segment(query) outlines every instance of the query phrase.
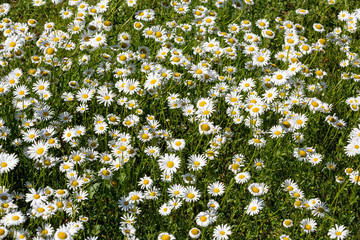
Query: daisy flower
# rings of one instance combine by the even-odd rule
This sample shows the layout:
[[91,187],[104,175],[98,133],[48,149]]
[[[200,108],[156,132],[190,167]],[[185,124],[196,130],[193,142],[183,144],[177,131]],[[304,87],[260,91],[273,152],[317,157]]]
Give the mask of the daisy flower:
[[215,182],[213,183],[209,185],[208,184],[207,190],[208,188],[208,193],[212,196],[219,196],[223,194],[224,194],[225,190],[225,184],[221,182]]
[[91,40],[90,41],[91,46],[94,46],[92,47],[97,48],[101,46],[106,45],[106,35],[102,33],[95,33],[95,34]]
[[173,207],[169,205],[166,203],[165,203],[160,207],[159,211],[160,215],[165,216],[166,216],[170,214]]
[[263,29],[261,33],[264,38],[273,39],[275,36],[275,34],[272,30],[268,29]]
[[9,213],[4,216],[0,221],[0,223],[4,225],[5,226],[17,226],[23,224],[25,222],[26,218],[20,211],[14,211],[16,212]]
[[220,206],[218,202],[212,199],[209,199],[211,200],[207,203],[207,207],[211,210],[209,211],[216,211],[218,210]]
[[30,158],[34,159],[38,159],[44,156],[47,152],[49,148],[49,147],[48,143],[42,140],[41,140],[37,142],[32,144],[28,149],[27,153],[28,153]]
[[141,178],[139,182],[138,181],[138,185],[142,188],[140,189],[149,188],[152,186],[153,182],[153,180],[149,177],[146,175],[142,178]]
[[283,222],[283,226],[286,228],[292,227],[293,225],[293,221],[290,219],[285,219]]
[[186,144],[185,145],[185,140],[183,139],[176,139],[172,141],[171,140],[171,145],[173,149],[178,151],[184,149]]
[[321,33],[325,31],[324,26],[319,23],[315,23],[313,24],[313,28],[316,32],[320,32]]
[[212,133],[211,129],[213,128],[213,124],[210,122],[203,121],[205,122],[201,122],[199,125],[199,130],[200,134],[203,134],[208,135]]
[[161,170],[169,174],[171,174],[176,173],[179,167],[180,167],[180,163],[181,161],[179,157],[174,154],[167,154],[167,153],[164,155],[159,157],[158,164],[159,162],[160,168]]
[[213,234],[213,238],[217,240],[229,239],[231,237],[228,237],[232,234],[231,227],[226,224],[220,224],[222,225],[217,225],[214,229]]
[[241,184],[245,183],[250,180],[251,176],[249,172],[242,172],[238,173],[235,177],[235,179],[236,183]]
[[0,153],[0,174],[6,173],[14,169],[17,165],[19,161],[19,160],[15,154]]
[[254,196],[260,196],[267,193],[268,189],[268,186],[263,183],[253,183],[248,186],[248,188],[249,192]]
[[355,171],[353,172],[349,175],[349,179],[351,183],[360,185],[360,176],[359,171]]
[[195,184],[196,178],[194,177],[196,176],[190,173],[187,173],[182,176],[184,182],[188,184]]
[[316,221],[310,218],[305,218],[307,219],[303,219],[300,223],[300,226],[303,230],[305,233],[310,233],[316,231],[317,224]]
[[291,240],[291,238],[287,235],[283,234],[280,236],[280,240]]
[[175,236],[170,234],[166,232],[162,232],[164,233],[160,233],[158,236],[157,240],[174,240],[176,239]]
[[199,200],[201,196],[201,193],[196,188],[192,186],[187,186],[189,187],[185,188],[182,194],[182,196],[186,202],[195,202]]
[[304,9],[297,9],[295,12],[298,14],[302,15],[306,15],[310,12],[308,10]]
[[146,146],[145,153],[146,154],[149,156],[158,157],[160,154],[160,148],[159,148],[155,146],[148,146],[147,148]]
[[115,95],[111,90],[109,91],[99,92],[97,98],[98,102],[101,104],[105,105],[107,107],[111,105],[111,104],[114,100]]
[[252,57],[253,65],[262,67],[268,64],[268,63],[270,59],[270,52],[268,51],[257,51]]
[[191,170],[195,171],[200,170],[207,164],[206,158],[202,155],[198,155],[194,154],[195,155],[191,155],[188,160],[188,169]]
[[258,148],[261,148],[265,146],[266,142],[267,141],[263,138],[252,138],[254,139],[250,139],[248,142],[248,144],[253,145]]
[[7,237],[9,233],[9,230],[6,228],[2,226],[0,228],[0,239],[3,239]]
[[256,197],[254,197],[249,204],[245,209],[247,214],[252,216],[258,214],[264,207],[264,201]]
[[189,230],[189,234],[190,238],[195,239],[199,238],[201,235],[201,233],[200,229],[196,228],[193,228]]
[[185,189],[182,185],[176,184],[172,186],[167,190],[167,191],[171,197],[173,197],[180,198],[182,195]]
[[206,227],[209,226],[212,222],[211,215],[210,217],[209,213],[205,212],[201,212],[198,214],[197,215],[195,219],[197,224],[198,225],[202,227]]
[[177,209],[181,207],[182,206],[182,202],[181,199],[177,198],[172,198],[174,199],[170,199],[168,203],[168,205],[172,206],[174,208],[172,209]]
[[61,227],[57,229],[53,237],[54,237],[55,240],[72,240],[73,238],[68,228],[64,226],[59,226]]
[[330,238],[331,239],[344,240],[342,239],[346,238],[349,233],[349,230],[346,230],[346,227],[342,225],[338,225],[336,224],[334,228],[329,229],[328,234],[328,235]]

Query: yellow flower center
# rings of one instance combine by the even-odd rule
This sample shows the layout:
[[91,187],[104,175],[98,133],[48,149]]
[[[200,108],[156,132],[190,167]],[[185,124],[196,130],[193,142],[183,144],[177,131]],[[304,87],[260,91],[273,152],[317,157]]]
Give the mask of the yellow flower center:
[[46,51],[47,54],[50,55],[54,54],[55,51],[54,48],[48,48]]
[[301,150],[300,149],[299,154],[301,157],[306,157],[306,155],[307,155],[305,151]]
[[266,59],[264,57],[260,56],[260,58],[259,56],[257,60],[260,62],[262,62]]
[[195,229],[192,229],[191,232],[193,235],[198,235],[199,234],[199,230]]
[[210,130],[210,126],[207,124],[202,124],[201,129],[203,131],[209,131]]
[[161,240],[170,240],[170,236],[168,235],[163,235],[161,238]]
[[195,194],[191,193],[190,192],[187,196],[188,198],[193,199],[195,196]]
[[40,148],[35,152],[39,155],[40,155],[44,152],[44,148]]
[[59,232],[58,235],[59,238],[62,239],[66,239],[67,238],[67,234],[64,232]]
[[136,201],[140,199],[139,196],[135,195],[131,197],[131,200]]

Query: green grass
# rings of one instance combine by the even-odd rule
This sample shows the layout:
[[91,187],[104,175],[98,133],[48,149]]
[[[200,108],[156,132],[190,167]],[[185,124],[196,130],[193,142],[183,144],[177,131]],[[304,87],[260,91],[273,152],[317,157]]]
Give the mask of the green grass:
[[[170,199],[167,189],[175,183],[190,186],[182,180],[182,175],[188,173],[187,160],[191,154],[204,154],[209,148],[215,134],[203,135],[199,133],[199,121],[190,122],[180,109],[169,109],[167,99],[170,93],[178,93],[180,98],[188,98],[194,106],[200,97],[209,97],[208,93],[219,81],[206,83],[195,79],[187,69],[171,64],[170,59],[160,62],[163,67],[182,74],[181,84],[172,78],[161,88],[158,94],[128,95],[113,88],[115,100],[124,96],[136,100],[143,113],[137,126],[129,129],[122,124],[109,127],[131,135],[131,146],[139,151],[119,171],[114,171],[111,180],[103,180],[97,173],[106,165],[98,161],[87,161],[74,169],[81,176],[86,173],[92,176],[90,182],[81,188],[89,193],[88,200],[78,203],[78,213],[72,216],[60,211],[49,219],[28,218],[24,224],[7,229],[28,229],[30,239],[35,236],[37,227],[44,223],[49,223],[56,229],[64,223],[78,220],[80,215],[87,216],[90,220],[84,223],[84,229],[75,234],[73,239],[84,239],[90,236],[96,236],[100,239],[127,239],[121,232],[121,218],[126,213],[118,207],[118,200],[133,191],[141,191],[137,184],[145,174],[154,180],[154,185],[160,189],[161,195],[157,201],[147,200],[138,204],[142,214],[136,215],[136,236],[140,239],[156,239],[160,233],[167,232],[179,239],[190,239],[188,232],[193,227],[198,227],[202,232],[200,239],[212,239],[214,228],[220,224],[228,224],[233,232],[229,239],[279,239],[279,235],[286,234],[293,239],[328,239],[327,233],[335,224],[344,225],[350,230],[349,239],[359,239],[359,186],[349,182],[344,168],[360,169],[359,156],[349,157],[344,152],[351,130],[358,125],[358,112],[351,111],[345,100],[358,95],[358,83],[353,80],[341,80],[341,73],[348,72],[359,74],[359,69],[354,67],[340,68],[339,63],[347,57],[336,44],[328,42],[324,53],[315,52],[298,59],[311,69],[321,69],[327,73],[323,80],[329,87],[321,92],[311,92],[305,86],[321,82],[314,77],[305,77],[300,72],[295,76],[305,81],[304,96],[317,99],[332,105],[331,113],[312,112],[308,107],[294,106],[291,111],[308,116],[307,126],[297,131],[304,134],[305,142],[295,143],[290,132],[278,140],[265,135],[266,143],[265,147],[257,149],[247,143],[253,138],[254,130],[242,124],[236,125],[226,113],[229,106],[223,97],[216,98],[214,113],[209,120],[223,129],[230,128],[233,135],[221,147],[215,160],[209,161],[202,171],[194,173],[197,179],[195,186],[201,193],[201,199],[193,204],[183,201],[183,205],[166,217],[158,213],[159,207]],[[115,61],[110,70],[103,75],[96,74],[90,79],[97,79],[99,86],[118,82],[112,71],[121,66],[116,60],[117,52],[110,49],[98,49],[93,52],[79,50],[79,36],[70,38],[77,46],[72,52],[60,48],[55,55],[60,59],[68,56],[74,63],[69,71],[42,63],[38,64],[31,63],[31,55],[45,55],[35,44],[35,40],[27,43],[21,48],[25,53],[22,59],[8,60],[9,65],[0,69],[0,76],[5,78],[14,68],[21,68],[25,74],[20,79],[20,83],[31,89],[37,78],[28,75],[29,69],[43,67],[51,72],[49,88],[52,96],[49,100],[43,101],[31,90],[29,95],[50,106],[55,121],[65,111],[73,116],[72,122],[59,124],[55,135],[60,140],[61,148],[49,150],[49,155],[61,159],[69,156],[71,151],[86,148],[88,137],[97,138],[99,145],[96,149],[99,153],[111,151],[108,144],[112,139],[109,134],[99,135],[94,134],[94,116],[99,115],[115,114],[122,120],[135,112],[113,102],[108,108],[100,105],[94,97],[88,105],[89,109],[84,115],[77,112],[78,100],[66,102],[61,99],[62,92],[72,92],[75,96],[77,91],[69,86],[70,81],[79,82],[79,88],[84,87],[84,76],[82,72],[87,68],[96,69],[103,60],[101,53],[108,53]],[[254,25],[257,19],[267,19],[276,35],[274,39],[263,39],[259,47],[271,50],[271,62],[284,71],[289,65],[275,59],[274,54],[282,50],[284,32],[276,29],[275,17],[279,17],[302,25],[305,29],[303,35],[312,44],[323,38],[336,27],[345,27],[345,23],[337,19],[338,12],[345,9],[351,12],[360,7],[360,1],[337,1],[333,6],[324,1],[256,1],[253,6],[245,4],[243,10],[237,10],[228,4],[223,8],[216,8],[213,0],[206,3],[193,0],[189,9],[202,5],[217,13],[216,24],[220,31],[228,31],[227,26],[231,23],[240,24],[245,19],[252,22],[252,32],[261,37],[261,30]],[[0,183],[12,192],[30,193],[25,184],[29,180],[35,189],[49,187],[56,189],[66,189],[66,175],[59,170],[59,162],[52,168],[36,167],[34,160],[26,156],[24,147],[32,145],[27,142],[18,147],[11,144],[14,139],[22,137],[22,121],[15,118],[17,112],[33,116],[34,110],[30,108],[18,112],[14,106],[14,94],[12,90],[5,95],[0,95],[0,117],[11,131],[8,137],[0,141],[2,149],[6,152],[15,153],[20,161],[14,170],[1,175]],[[122,32],[130,33],[132,39],[129,50],[136,52],[141,45],[150,48],[149,60],[156,63],[156,53],[163,45],[151,39],[145,39],[141,31],[134,30],[134,15],[137,10],[151,9],[155,10],[155,20],[148,22],[142,21],[144,28],[160,25],[169,30],[165,23],[174,20],[179,24],[190,24],[194,19],[191,10],[185,15],[176,14],[173,8],[164,9],[159,1],[139,0],[134,8],[127,7],[124,1],[114,0],[109,3],[109,10],[102,14],[103,19],[112,22],[113,29],[106,33],[108,46],[118,44],[117,35]],[[155,138],[145,144],[139,140],[138,133],[146,123],[146,115],[153,115],[160,125],[159,129],[168,130],[174,139],[185,139],[186,148],[174,153],[182,159],[179,170],[170,183],[161,180],[162,173],[156,159],[147,156],[144,151],[147,146],[159,146],[162,155],[168,153],[166,140]],[[9,1],[11,8],[6,17],[15,22],[25,23],[32,18],[38,21],[37,26],[29,29],[38,38],[43,31],[45,22],[55,22],[55,28],[65,31],[74,18],[62,19],[59,14],[62,8],[77,9],[65,3],[54,5],[49,0],[45,6],[34,7],[30,0]],[[252,58],[245,56],[238,48],[238,57],[234,60],[223,57],[221,65],[211,59],[201,59],[207,61],[212,69],[221,75],[223,66],[232,65],[238,69],[232,81],[227,81],[228,86],[235,86],[244,78],[254,78],[256,85],[253,90],[262,95],[265,90],[259,78],[265,75],[261,68],[246,70],[243,66]],[[283,181],[290,178],[297,183],[307,199],[318,198],[330,209],[324,218],[314,217],[310,210],[294,208],[294,200],[280,186]],[[264,183],[269,186],[269,192],[261,197],[266,207],[256,216],[245,215],[245,209],[253,197],[247,188],[250,183]],[[197,214],[208,209],[206,205],[211,198],[220,203],[217,221],[206,228],[199,227],[194,220]],[[244,168],[251,174],[250,182],[243,184],[234,183],[234,175],[229,169],[234,154],[243,154],[245,158]],[[196,26],[191,32],[175,31],[187,41],[184,45],[175,45],[196,64],[200,62],[200,56],[193,56],[193,48],[202,42],[196,38]],[[298,160],[292,155],[296,147],[312,147],[323,156],[322,162],[315,166]],[[61,138],[64,129],[82,124],[86,129],[86,135],[78,138],[79,147],[73,148]],[[270,110],[261,115],[263,122],[260,128],[265,131],[278,124],[283,115]],[[216,181],[225,182],[226,189],[222,196],[212,197],[207,191],[207,186]],[[300,227],[300,223],[305,217],[317,220],[317,229],[316,233],[306,234]],[[326,123],[325,116],[334,115],[348,123],[345,129],[337,129]],[[351,37],[350,51],[359,54],[359,31],[350,33],[343,29],[342,33]],[[137,60],[132,62],[138,69],[128,77],[144,83],[147,75],[140,71],[141,62]],[[14,202],[24,214],[32,207],[22,199]],[[81,66],[76,62],[84,53],[92,56],[87,66]],[[252,164],[255,158],[263,159],[266,167],[257,171]],[[313,23],[321,23],[325,28],[324,34],[313,31]],[[214,34],[207,34],[203,39],[216,38],[221,42],[221,47],[229,46],[222,39]],[[51,121],[40,121],[32,128],[41,129],[49,126]],[[287,218],[293,219],[294,227],[284,228],[281,223]],[[305,16],[294,13],[300,7],[311,12]],[[190,79],[197,84],[195,88],[190,88],[183,83]],[[240,31],[234,38],[243,43],[244,32]],[[336,163],[336,168],[330,171],[326,166],[328,162]],[[341,184],[336,182],[336,176],[343,176],[346,181]],[[86,16],[86,25],[92,20],[92,16]],[[278,104],[283,104],[285,99],[277,98]],[[0,43],[7,39],[0,33]],[[241,114],[245,117],[250,115],[242,109]],[[98,1],[87,1],[91,6]]]

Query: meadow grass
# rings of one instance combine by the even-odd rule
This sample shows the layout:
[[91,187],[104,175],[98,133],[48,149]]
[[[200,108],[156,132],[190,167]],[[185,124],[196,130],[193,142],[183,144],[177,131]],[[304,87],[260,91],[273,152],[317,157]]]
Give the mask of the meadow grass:
[[[220,8],[215,1],[194,0],[173,2],[140,0],[131,5],[129,1],[46,1],[45,5],[35,6],[37,1],[17,0],[0,6],[11,8],[6,14],[0,15],[0,62],[3,66],[0,70],[0,124],[1,161],[8,164],[0,169],[1,203],[0,238],[31,239],[191,239],[190,230],[195,227],[202,231],[198,239],[360,239],[359,192],[360,179],[358,110],[359,38],[357,23],[360,18],[360,1],[337,1],[333,4],[328,1],[241,1],[241,7],[235,8],[232,1],[226,1]],[[182,191],[194,187],[201,196],[193,202],[184,192],[174,199],[168,191],[175,184],[180,184]],[[273,31],[274,38],[264,37],[260,26],[255,22],[266,19],[269,24],[265,29]],[[195,155],[205,162],[200,170],[191,169],[187,163]],[[256,197],[264,203],[259,212],[249,214],[249,206]],[[344,225],[348,231],[334,237],[329,231],[336,225]],[[317,222],[308,234],[301,224],[307,217]],[[168,205],[170,213],[158,213],[172,199],[183,204],[179,208]],[[252,177],[243,184],[237,183],[235,177],[240,171]],[[218,193],[209,191],[210,184],[222,182],[225,187]],[[204,211],[210,220],[208,226],[200,226],[197,221]],[[18,224],[7,217],[20,212],[26,217]],[[215,234],[214,230],[223,224],[232,228],[231,232]],[[68,26],[73,23],[82,28],[81,33],[71,33]],[[34,201],[31,189],[45,197],[44,201]],[[292,191],[282,185],[287,178],[293,180]],[[65,20],[61,15],[63,8],[74,14]],[[153,157],[146,147],[156,147],[160,152]],[[266,65],[254,58],[255,54],[264,54]],[[307,43],[312,50],[302,54],[300,47]],[[152,187],[144,187],[144,175],[150,178]],[[44,90],[37,88],[42,79],[49,85]],[[285,228],[284,219],[292,219],[293,227]],[[269,101],[265,95],[270,90],[277,96]],[[213,198],[218,205],[214,211],[208,204]],[[81,90],[86,90],[91,99],[82,99]],[[278,84],[276,74],[282,74],[286,80]],[[281,138],[269,130],[277,125]],[[10,46],[12,37],[18,41],[19,48]],[[345,21],[339,18],[339,12],[347,10]],[[47,237],[43,230],[51,225],[52,233]],[[70,194],[62,198],[57,192],[62,189]],[[132,216],[135,222],[124,223],[124,217]],[[150,21],[146,17],[146,8],[155,18]],[[321,24],[324,31],[315,31],[314,24]],[[158,52],[167,50],[163,60],[158,58]],[[179,4],[190,10],[179,14]],[[300,9],[309,10],[306,16],[295,12]],[[58,41],[54,41],[55,30],[61,30]],[[254,53],[245,53],[249,46],[257,48]],[[143,23],[142,31],[135,28],[135,22]],[[194,54],[194,48],[201,48],[204,54]],[[55,25],[50,31],[45,28],[50,21]],[[258,126],[251,126],[254,119],[263,122]],[[19,87],[25,87],[26,96],[21,96]],[[89,33],[88,41],[82,40],[82,33]],[[237,26],[239,30],[232,33],[228,26]],[[71,167],[63,172],[61,167],[69,163]],[[31,18],[36,20],[36,27],[28,23]],[[159,85],[152,84],[150,78],[158,79]],[[257,41],[246,39],[250,32]],[[130,205],[119,206],[122,198]],[[99,45],[97,39],[106,38],[105,43]],[[218,49],[225,52],[219,57],[215,56]],[[39,142],[46,145],[39,154]],[[249,185],[259,183],[255,192]],[[192,182],[183,175],[192,173]],[[36,212],[40,208],[47,208],[46,213]],[[246,29],[246,20],[251,23],[251,29]],[[294,45],[288,42],[289,37],[298,43]],[[347,67],[339,64],[344,60],[348,60]],[[122,38],[125,32],[130,35],[128,40]],[[85,3],[88,10],[81,10],[80,6]],[[191,31],[184,30],[184,25],[190,25]],[[212,39],[216,46],[207,48]],[[88,55],[89,59],[82,62],[83,55]],[[254,85],[247,88],[246,79]],[[83,100],[87,109],[81,110]],[[154,32],[148,35],[145,27]],[[303,137],[301,141],[296,139],[297,134]],[[236,163],[240,169],[230,168]],[[76,137],[65,137],[69,132]],[[107,9],[101,13],[101,4]],[[78,198],[81,190],[84,200]],[[153,191],[158,198],[151,199]],[[161,38],[154,34],[162,31]],[[233,47],[234,57],[228,50]],[[132,82],[135,90],[128,89]],[[15,33],[6,34],[8,28]],[[286,56],[279,60],[282,51]],[[180,58],[180,65],[173,58]],[[200,10],[202,17],[195,16]],[[52,138],[56,144],[49,145]],[[56,209],[50,208],[60,202]],[[86,74],[90,68],[94,73]],[[169,77],[161,76],[164,71]],[[215,152],[214,159],[209,151]],[[291,67],[298,69],[291,73]],[[22,72],[17,78],[16,71]],[[80,129],[84,134],[75,133]],[[175,167],[168,165],[171,160]]]

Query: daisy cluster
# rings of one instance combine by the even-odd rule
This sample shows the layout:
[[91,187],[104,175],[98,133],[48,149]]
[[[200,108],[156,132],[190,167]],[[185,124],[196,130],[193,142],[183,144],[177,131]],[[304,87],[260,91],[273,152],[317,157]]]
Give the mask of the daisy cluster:
[[[342,97],[344,107],[356,114],[353,118],[336,112],[338,103],[331,98],[336,89],[360,80],[360,58],[354,46],[360,15],[360,8],[351,12],[343,10],[336,13],[334,28],[307,18],[314,10],[299,8],[294,11],[294,16],[252,19],[241,14],[255,12],[257,3],[252,0],[230,0],[213,2],[206,0],[182,0],[167,2],[152,1],[152,7],[135,0],[118,1],[114,0],[89,1],[77,0],[32,0],[30,6],[37,11],[52,9],[47,18],[12,18],[13,7],[9,3],[0,4],[0,63],[1,67],[0,90],[0,239],[82,239],[93,240],[104,237],[91,231],[92,225],[100,220],[88,213],[95,201],[104,202],[103,197],[96,199],[96,195],[117,189],[109,199],[116,204],[120,216],[114,223],[122,234],[109,239],[154,239],[164,240],[185,239],[238,239],[239,229],[262,216],[274,217],[270,210],[275,193],[295,215],[285,214],[277,216],[282,224],[269,238],[285,240],[296,239],[293,228],[314,239],[319,229],[330,239],[345,239],[350,233],[349,228],[335,219],[336,204],[343,188],[360,185],[359,164],[355,159],[360,153],[360,125],[355,128],[360,104],[360,96]],[[262,173],[268,169],[282,167],[269,155],[290,147],[285,156],[306,171],[337,171],[337,163],[342,168],[332,180],[341,185],[334,202],[301,186],[309,179],[274,177],[276,184]],[[328,127],[325,137],[332,136],[330,144],[338,139],[336,134],[345,136],[348,143],[335,151],[342,151],[351,165],[345,167],[329,157],[310,129],[316,123]],[[140,223],[153,223],[143,217],[150,212],[155,224],[158,219],[174,219],[180,214],[187,223],[186,229],[177,230],[169,224],[155,227],[155,235],[147,238]],[[341,60],[333,65],[341,71],[341,78],[334,83],[334,72],[316,62],[336,50]],[[238,203],[237,210],[229,215],[232,194]],[[335,0],[328,0],[326,6],[336,5]],[[31,180],[24,177],[29,173],[34,176]],[[119,12],[124,16],[119,23]]]

